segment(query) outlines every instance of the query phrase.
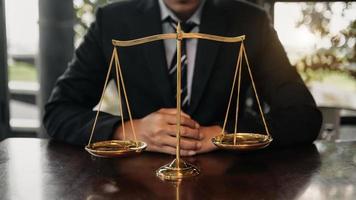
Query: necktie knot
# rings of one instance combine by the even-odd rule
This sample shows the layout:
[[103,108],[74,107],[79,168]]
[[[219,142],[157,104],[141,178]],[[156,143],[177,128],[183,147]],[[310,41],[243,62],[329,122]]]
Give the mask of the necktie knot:
[[[192,29],[194,29],[197,25],[196,23],[189,21],[185,21],[180,23],[182,31],[188,33],[192,31]],[[178,22],[172,18],[170,17],[168,17],[167,20],[171,26],[172,26],[175,31],[178,23]]]

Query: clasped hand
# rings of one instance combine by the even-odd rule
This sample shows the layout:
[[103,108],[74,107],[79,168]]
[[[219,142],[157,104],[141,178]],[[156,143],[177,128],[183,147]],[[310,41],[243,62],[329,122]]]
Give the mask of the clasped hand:
[[[146,150],[151,151],[160,152],[174,155],[176,152],[176,118],[177,110],[173,108],[161,109],[148,115],[141,119],[137,119],[133,120],[137,140],[146,142],[148,146]],[[192,156],[198,153],[202,153],[215,150],[217,148],[211,143],[211,138],[221,133],[221,128],[218,126],[201,126],[187,114],[182,112],[181,117],[181,138],[180,147],[182,156]],[[125,129],[126,139],[134,139],[134,137],[129,120],[124,125]],[[120,125],[114,133],[114,139],[123,139],[123,129]]]

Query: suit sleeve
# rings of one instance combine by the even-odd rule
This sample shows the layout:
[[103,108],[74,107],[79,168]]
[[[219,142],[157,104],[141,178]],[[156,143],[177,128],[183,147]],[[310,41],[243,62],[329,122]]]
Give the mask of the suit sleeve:
[[[48,134],[55,139],[78,145],[83,145],[88,142],[96,111],[93,111],[93,107],[99,102],[105,79],[108,68],[108,64],[105,58],[103,50],[103,44],[101,34],[102,29],[101,24],[101,8],[96,13],[96,21],[90,27],[81,45],[77,48],[73,59],[64,73],[57,81],[50,98],[45,107],[44,124]],[[94,141],[105,140],[110,139],[115,128],[121,119],[106,113],[100,113],[93,138]]]
[[[317,108],[313,98],[294,67],[292,67],[274,29],[271,24],[266,13],[262,18],[261,45],[253,66],[251,66],[255,77],[254,77],[258,92],[262,98],[270,107],[270,111],[267,115],[268,124],[270,129],[270,132],[274,139],[273,144],[279,146],[287,146],[311,143],[317,138],[320,128],[322,119],[320,111]],[[247,51],[248,54],[248,46]]]

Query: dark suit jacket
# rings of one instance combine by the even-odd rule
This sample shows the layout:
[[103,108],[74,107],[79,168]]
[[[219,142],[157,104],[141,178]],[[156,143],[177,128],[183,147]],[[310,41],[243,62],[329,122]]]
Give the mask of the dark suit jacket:
[[[271,133],[274,138],[274,145],[290,145],[306,143],[311,143],[317,136],[321,122],[321,116],[312,97],[294,68],[290,64],[265,11],[247,3],[230,0],[207,0],[203,10],[200,32],[224,36],[232,36],[247,35],[245,43],[259,95],[270,108],[267,118]],[[73,60],[66,71],[59,79],[54,89],[51,97],[45,109],[44,123],[49,135],[56,139],[80,145],[87,143],[95,113],[92,109],[99,101],[113,47],[111,39],[127,40],[162,33],[158,0],[132,0],[114,3],[98,9],[95,22],[91,26],[85,37],[83,42],[76,51]],[[235,67],[239,44],[229,44],[200,40],[198,44],[193,81],[191,103],[188,113],[202,125],[208,125],[221,124],[225,115]],[[161,108],[175,107],[174,91],[169,82],[163,42],[161,41],[134,47],[119,48],[119,53],[129,99],[134,118],[141,118]],[[121,119],[106,113],[101,113],[93,140],[104,140],[110,138]],[[240,131],[260,129],[261,117],[244,114],[245,107],[242,105],[241,113],[242,119],[239,124]],[[242,103],[245,98],[250,85],[248,75],[244,70],[242,89]],[[114,71],[110,74],[114,77]]]

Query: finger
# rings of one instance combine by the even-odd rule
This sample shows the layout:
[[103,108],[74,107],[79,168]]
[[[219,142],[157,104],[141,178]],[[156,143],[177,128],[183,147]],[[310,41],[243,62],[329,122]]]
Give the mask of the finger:
[[[184,137],[192,139],[201,140],[203,136],[200,133],[199,129],[193,129],[185,126],[181,126],[181,132],[180,132],[182,137]],[[170,132],[169,134],[174,137],[176,136],[177,129],[175,125],[168,125],[170,126],[166,129],[170,130]]]
[[[180,143],[180,148],[183,150],[199,150],[201,147],[201,143],[195,140],[188,139],[184,138],[181,138]],[[163,146],[167,146],[176,147],[177,143],[177,139],[174,137],[172,137],[168,135],[167,136],[161,137],[161,139],[160,144]]]
[[[182,116],[181,119],[181,125],[183,126],[187,126],[191,128],[195,129],[199,128],[199,124],[195,121],[189,118]],[[177,122],[176,116],[172,115],[166,115],[164,118],[168,124],[174,125],[178,123]]]
[[[157,112],[161,113],[173,115],[176,115],[177,113],[177,109],[175,108],[163,108],[161,109]],[[188,118],[191,118],[189,115],[182,111],[181,110],[181,115]]]
[[201,140],[203,138],[202,133],[200,133],[199,129],[193,129],[188,127],[182,126],[181,129],[181,136],[182,136],[189,139]]
[[160,152],[165,153],[172,155],[175,155],[176,153],[176,149],[174,147],[168,146],[163,146],[157,150]]
[[185,156],[184,157],[188,156],[192,156],[196,155],[196,151],[190,150],[181,150],[181,156]]
[[200,150],[202,145],[200,144],[202,143],[196,140],[193,140],[185,138],[181,138],[180,141],[180,148],[183,150],[196,150],[194,151]]
[[189,118],[183,117],[181,117],[181,125],[191,127],[189,128],[198,129],[200,127],[198,123],[196,121]]

